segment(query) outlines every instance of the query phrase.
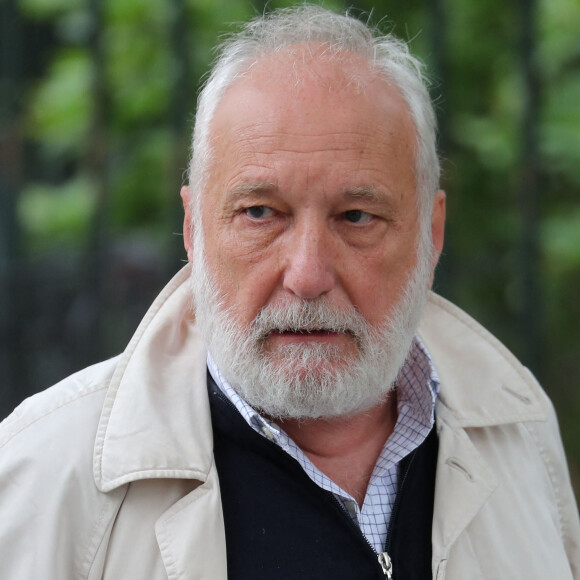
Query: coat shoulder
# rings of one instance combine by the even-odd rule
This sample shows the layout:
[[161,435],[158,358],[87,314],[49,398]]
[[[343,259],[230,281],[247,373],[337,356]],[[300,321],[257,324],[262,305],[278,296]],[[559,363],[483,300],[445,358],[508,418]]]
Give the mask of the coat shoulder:
[[[482,490],[487,489],[488,496],[458,539],[449,557],[448,578],[466,577],[477,564],[483,570],[482,577],[498,578],[531,577],[542,569],[547,577],[580,578],[580,528],[576,506],[554,409],[549,399],[530,371],[492,334],[461,309],[432,293],[418,332],[431,355],[442,385],[436,412],[441,441],[447,441],[447,446],[440,445],[440,458],[438,467],[440,511],[444,514],[437,524],[443,529],[452,520],[451,513],[463,496],[457,492],[463,481],[452,468],[463,465],[480,472]],[[496,560],[487,558],[488,553],[500,554],[507,544],[511,547],[510,554]],[[526,544],[514,542],[520,529],[527,529]],[[474,487],[475,476],[464,489]]]
[[431,355],[441,383],[440,398],[446,406],[454,412],[455,417],[461,426],[470,427],[503,424],[525,421],[545,421],[551,412],[551,407],[544,392],[528,369],[491,333],[461,309],[439,296],[431,294],[419,327],[419,334]]
[[[90,578],[103,538],[107,534],[121,499],[122,489],[112,494],[103,494],[96,487],[93,474],[93,452],[99,420],[108,385],[116,365],[115,358],[76,373],[50,388],[24,401],[0,426],[0,544],[5,555],[0,562],[0,577],[6,578],[70,580],[78,578]],[[28,546],[25,554],[21,546]]]
[[52,427],[61,428],[66,431],[66,418],[82,415],[86,419],[86,415],[96,411],[100,412],[109,382],[116,366],[117,359],[113,358],[86,368],[66,378],[43,391],[25,399],[9,416],[0,423],[0,450],[9,445],[13,439],[22,436],[27,436],[30,429],[31,435],[35,436],[44,430]]

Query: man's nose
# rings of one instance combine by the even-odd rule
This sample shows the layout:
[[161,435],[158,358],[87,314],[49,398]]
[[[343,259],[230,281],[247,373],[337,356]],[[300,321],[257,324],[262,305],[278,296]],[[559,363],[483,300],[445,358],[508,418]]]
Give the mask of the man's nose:
[[303,299],[314,299],[329,292],[334,287],[336,274],[333,266],[332,237],[331,232],[325,230],[324,226],[310,226],[296,230],[289,240],[285,248],[285,267],[283,275],[283,283],[284,289]]

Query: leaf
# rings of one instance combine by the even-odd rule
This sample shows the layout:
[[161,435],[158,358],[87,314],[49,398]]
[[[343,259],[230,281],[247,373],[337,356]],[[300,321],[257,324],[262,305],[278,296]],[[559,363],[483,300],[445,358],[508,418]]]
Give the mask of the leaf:
[[77,150],[85,135],[90,121],[91,113],[90,91],[91,85],[91,66],[87,53],[80,49],[69,49],[62,52],[54,62],[49,73],[38,87],[31,104],[31,115],[28,125],[31,136],[39,140],[44,140],[55,155]]
[[576,268],[580,268],[580,208],[576,208],[566,213],[558,214],[546,219],[542,225],[541,230],[541,239],[543,250],[546,260],[551,268],[559,271],[570,270]]
[[27,15],[32,18],[43,19],[51,18],[83,7],[85,3],[83,0],[19,0],[19,8]]
[[94,193],[90,182],[86,179],[80,177],[71,180],[63,185],[29,184],[24,190],[18,201],[18,213],[24,230],[28,238],[28,242],[32,247],[45,251],[53,247],[61,245],[66,242],[70,243],[84,236],[88,228],[94,205]]

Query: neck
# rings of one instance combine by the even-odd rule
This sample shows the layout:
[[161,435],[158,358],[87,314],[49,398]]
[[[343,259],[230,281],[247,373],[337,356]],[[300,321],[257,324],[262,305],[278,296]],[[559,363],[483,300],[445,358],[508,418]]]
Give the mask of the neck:
[[316,467],[347,492],[362,506],[373,469],[386,441],[393,431],[397,417],[396,391],[393,391],[386,401],[364,412],[348,417],[310,420],[292,419],[284,419],[277,422],[302,450]]

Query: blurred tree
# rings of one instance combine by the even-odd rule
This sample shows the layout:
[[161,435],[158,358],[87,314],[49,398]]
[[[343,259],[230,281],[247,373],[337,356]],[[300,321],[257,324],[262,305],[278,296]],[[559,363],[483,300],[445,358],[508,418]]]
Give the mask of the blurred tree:
[[87,135],[86,157],[80,160],[85,166],[94,195],[93,209],[86,254],[84,258],[84,270],[83,274],[89,314],[84,340],[87,354],[83,363],[88,364],[93,356],[88,353],[103,352],[104,340],[101,315],[107,304],[106,291],[109,233],[109,201],[110,191],[108,158],[109,154],[108,132],[110,112],[108,84],[106,74],[106,64],[105,3],[101,0],[87,0],[88,31],[86,41],[90,71],[90,97],[91,113]]
[[518,292],[520,305],[518,311],[520,318],[520,334],[522,361],[529,366],[533,365],[541,378],[543,374],[543,349],[541,333],[541,325],[543,318],[543,301],[540,295],[540,287],[538,277],[538,202],[540,182],[539,139],[540,83],[536,54],[537,35],[536,26],[536,0],[519,0],[519,11],[521,15],[520,53],[523,82],[522,99],[524,103],[521,123],[519,200],[522,230],[517,261],[516,273],[519,283]]
[[1,306],[0,327],[0,362],[7,385],[0,393],[0,405],[8,407],[19,401],[19,391],[26,393],[27,379],[20,323],[20,314],[25,307],[20,297],[23,284],[23,270],[20,266],[21,254],[21,234],[17,211],[18,198],[22,187],[23,151],[22,120],[23,65],[22,28],[21,16],[15,0],[0,1],[0,90],[2,97],[0,104],[0,302]]

